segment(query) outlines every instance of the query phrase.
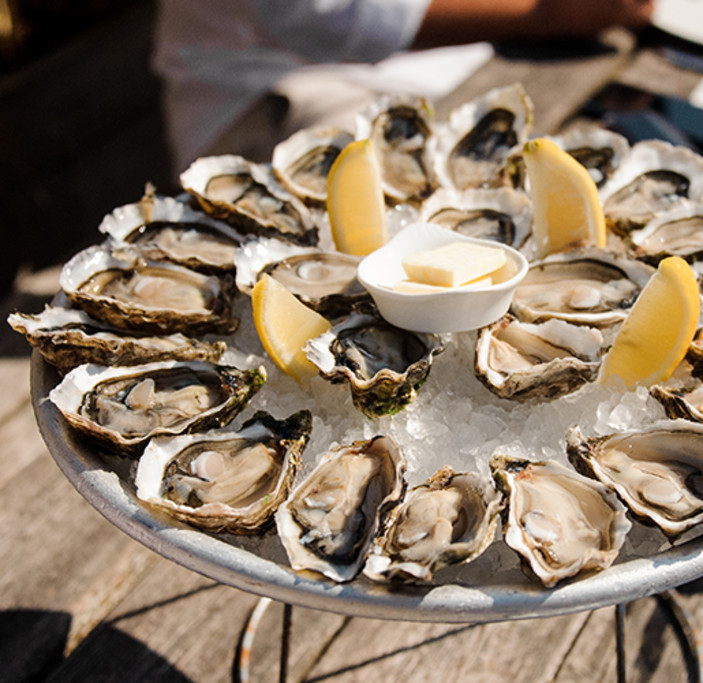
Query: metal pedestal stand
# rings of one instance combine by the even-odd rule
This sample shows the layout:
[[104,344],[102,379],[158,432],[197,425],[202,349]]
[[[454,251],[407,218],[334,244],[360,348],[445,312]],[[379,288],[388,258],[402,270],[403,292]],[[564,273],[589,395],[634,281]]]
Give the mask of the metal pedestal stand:
[[[677,591],[672,589],[653,596],[664,609],[675,630],[684,658],[689,683],[703,683],[703,662],[701,658],[699,632],[693,625]],[[234,680],[240,683],[250,683],[250,664],[253,645],[258,626],[266,610],[273,601],[269,598],[261,598],[251,612],[241,632],[233,669],[235,675]],[[626,603],[620,603],[615,606],[616,653],[617,659],[617,683],[626,683],[625,636],[625,611]],[[284,603],[280,652],[279,683],[287,683],[291,620],[293,605]]]

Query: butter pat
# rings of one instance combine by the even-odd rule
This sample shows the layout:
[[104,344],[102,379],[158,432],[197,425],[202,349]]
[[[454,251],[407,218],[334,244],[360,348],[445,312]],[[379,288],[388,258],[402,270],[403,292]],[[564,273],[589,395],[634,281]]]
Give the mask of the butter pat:
[[402,259],[402,265],[409,279],[415,282],[436,286],[455,287],[486,276],[504,266],[506,262],[505,251],[497,247],[489,247],[468,242],[458,241],[430,250],[411,254]]
[[492,285],[494,280],[490,277],[486,276],[462,285],[458,288],[452,287],[432,285],[422,283],[409,280],[401,280],[393,284],[393,290],[401,293],[418,294],[423,294],[450,291],[458,289],[476,289]]

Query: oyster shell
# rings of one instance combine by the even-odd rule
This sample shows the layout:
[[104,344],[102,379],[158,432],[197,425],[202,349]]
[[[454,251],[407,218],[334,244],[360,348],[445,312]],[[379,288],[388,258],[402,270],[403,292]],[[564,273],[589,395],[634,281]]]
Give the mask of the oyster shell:
[[98,229],[118,243],[133,244],[150,260],[166,260],[206,273],[233,270],[234,252],[242,238],[229,226],[192,209],[185,203],[169,197],[159,197],[147,194],[140,202],[119,207],[104,217]]
[[659,421],[641,430],[590,438],[586,438],[578,427],[573,427],[566,433],[568,458],[577,469],[614,488],[633,513],[656,524],[668,535],[676,535],[703,520],[703,425],[682,420]]
[[267,265],[262,269],[261,274],[266,273],[280,282],[301,301],[326,317],[333,318],[349,313],[353,306],[362,301],[370,301],[371,297],[357,279],[356,275],[359,259],[339,252],[318,252],[314,253],[295,255]]
[[524,243],[530,233],[532,220],[532,203],[525,193],[506,187],[499,188],[471,188],[461,191],[450,188],[441,188],[434,192],[423,204],[420,217],[422,221],[434,223],[470,237],[490,239],[518,248]]
[[305,247],[282,240],[268,237],[254,237],[250,236],[235,250],[234,260],[236,271],[236,284],[238,289],[245,294],[250,295],[260,272],[268,264],[299,254],[319,253],[319,249],[315,247]]
[[660,213],[672,208],[684,198],[695,200],[703,199],[703,158],[688,148],[678,146],[659,140],[646,140],[634,145],[617,170],[601,189],[600,194],[607,223],[614,232],[624,235],[644,225]]
[[474,473],[459,473],[445,465],[426,482],[408,492],[403,501],[390,512],[384,524],[384,529],[374,542],[363,571],[370,578],[377,581],[393,579],[430,581],[435,571],[447,565],[471,561],[480,555],[493,541],[498,523],[498,516],[503,506],[502,497],[484,478]]
[[92,317],[111,325],[161,333],[180,332],[194,334],[209,332],[232,332],[236,327],[238,322],[233,313],[232,302],[235,290],[232,276],[210,276],[167,262],[155,262],[144,259],[139,252],[130,247],[116,248],[105,245],[94,245],[78,253],[64,265],[60,278],[60,286],[70,301],[84,310]]
[[572,325],[562,320],[552,319],[540,324],[523,323],[508,314],[495,323],[480,330],[476,344],[475,367],[476,376],[493,392],[502,398],[550,400],[574,391],[586,382],[594,380],[597,375],[604,341],[602,333],[596,328]]
[[641,228],[630,233],[629,240],[635,251],[635,255],[649,263],[656,265],[663,258],[673,255],[681,256],[690,262],[701,259],[703,255],[703,202],[689,202],[681,200],[674,208],[659,214]]
[[395,201],[426,198],[433,189],[434,181],[428,143],[432,136],[432,111],[426,99],[399,95],[382,97],[358,114],[356,120],[356,139],[371,139],[379,162],[384,192],[386,196]]
[[7,317],[12,328],[25,336],[29,343],[38,349],[44,358],[62,372],[81,364],[90,363],[101,365],[129,365],[170,360],[205,360],[215,362],[221,357],[227,347],[224,341],[207,342],[184,336],[180,333],[156,336],[121,330],[107,326],[93,319],[81,310],[63,308],[59,306],[48,306],[38,315],[15,313]]
[[611,130],[600,128],[589,127],[573,129],[560,136],[553,136],[552,139],[586,168],[593,179],[597,187],[602,187],[629,152],[631,146],[625,137]]
[[313,570],[339,582],[349,581],[358,573],[364,562],[368,549],[387,510],[401,498],[405,487],[404,476],[406,465],[402,452],[389,436],[378,436],[372,439],[338,447],[326,453],[312,472],[297,485],[276,513],[277,530],[292,567],[297,570]]
[[332,165],[344,147],[354,139],[352,133],[336,128],[316,127],[301,129],[274,147],[272,158],[272,168],[277,177],[286,188],[296,196],[305,201],[324,204],[327,194],[327,176]]
[[239,232],[270,236],[291,241],[299,244],[312,245],[318,241],[317,229],[307,206],[277,182],[268,166],[252,163],[242,157],[233,155],[197,158],[180,176],[181,187],[194,196],[205,212],[235,227]]
[[200,361],[168,361],[127,367],[109,367],[86,364],[72,369],[50,393],[49,397],[71,425],[82,433],[119,452],[131,455],[155,435],[173,435],[226,424],[245,407],[250,399],[266,381],[265,368],[246,370]]
[[409,332],[393,326],[372,312],[371,307],[358,306],[356,311],[329,331],[307,342],[304,348],[307,358],[318,367],[322,376],[334,383],[347,382],[350,386],[354,406],[370,418],[397,413],[413,400],[420,386],[428,376],[434,355],[442,351],[444,347],[436,335]]
[[607,486],[579,474],[553,461],[534,462],[502,455],[494,455],[490,461],[491,472],[497,487],[508,496],[507,513],[504,513],[503,526],[505,541],[521,558],[546,587],[551,587],[559,581],[585,571],[606,569],[615,560],[631,526],[625,507]]
[[436,175],[441,186],[463,189],[470,187],[491,187],[505,184],[507,169],[506,162],[514,148],[520,146],[527,140],[533,124],[533,107],[530,99],[520,84],[492,89],[481,97],[464,104],[451,112],[447,123],[437,125],[434,139],[433,154]]
[[273,519],[274,512],[287,496],[301,464],[302,453],[309,439],[312,427],[312,414],[304,409],[281,421],[260,410],[236,432],[215,430],[199,434],[155,438],[150,441],[139,461],[135,481],[138,498],[184,522],[212,531],[223,531],[246,534],[263,531]]
[[519,319],[534,322],[555,318],[578,324],[585,324],[601,327],[621,322],[626,316],[642,288],[654,272],[653,268],[641,262],[594,248],[554,254],[532,264],[525,278],[516,289],[511,306],[512,311]]

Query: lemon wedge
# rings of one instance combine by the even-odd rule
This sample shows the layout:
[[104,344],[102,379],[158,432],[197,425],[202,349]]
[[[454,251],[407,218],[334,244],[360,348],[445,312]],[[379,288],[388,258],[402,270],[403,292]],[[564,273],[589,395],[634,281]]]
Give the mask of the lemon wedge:
[[584,166],[551,140],[544,138],[538,138],[524,143],[523,156],[530,185],[530,192],[533,204],[533,230],[540,256],[577,247],[592,245],[604,247],[606,243],[606,229],[602,206],[595,183]]
[[266,273],[256,284],[252,292],[253,317],[256,329],[265,350],[277,366],[284,372],[299,381],[316,374],[319,369],[307,359],[302,347],[308,340],[326,332],[330,327],[330,323],[323,317],[302,303],[284,286]]
[[695,276],[691,268],[682,258],[674,256],[662,260],[656,272],[644,287],[618,333],[612,346],[603,359],[599,378],[600,382],[610,382],[616,377],[621,378],[630,389],[637,384],[648,386],[668,378],[686,354],[695,334],[700,313],[700,293]]
[[363,139],[349,143],[342,151],[333,164],[328,175],[327,188],[327,207],[333,239],[338,251],[357,256],[365,256],[386,243],[388,239],[386,220],[386,210],[379,164],[375,155],[371,140]]

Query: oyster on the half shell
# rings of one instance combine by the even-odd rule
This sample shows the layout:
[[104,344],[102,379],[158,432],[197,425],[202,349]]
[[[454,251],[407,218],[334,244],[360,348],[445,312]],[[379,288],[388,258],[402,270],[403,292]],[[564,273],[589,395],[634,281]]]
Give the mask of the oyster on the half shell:
[[703,199],[703,158],[688,148],[659,140],[645,140],[634,145],[621,163],[618,169],[601,189],[600,194],[608,226],[617,234],[624,235],[644,225],[660,213],[672,208],[686,198],[696,201]]
[[293,195],[276,180],[270,167],[262,164],[255,164],[235,154],[198,158],[180,177],[182,188],[194,196],[205,212],[234,226],[239,232],[270,236],[308,245],[317,243],[318,233],[310,212],[303,202]]
[[654,272],[654,268],[634,259],[629,259],[598,249],[592,248],[554,254],[532,264],[525,278],[516,289],[510,309],[518,318],[532,322],[555,318],[578,324],[585,324],[600,327],[622,322],[642,289]]
[[324,203],[327,195],[327,178],[330,168],[345,146],[354,139],[352,133],[336,128],[314,127],[300,130],[277,144],[274,148],[271,161],[273,170],[280,181],[292,193],[301,199],[313,203]]
[[162,333],[182,332],[188,334],[232,332],[239,322],[234,315],[232,303],[235,292],[234,279],[231,275],[221,276],[207,275],[167,262],[145,260],[133,247],[120,248],[108,245],[94,245],[78,253],[63,266],[59,282],[63,291],[71,302],[85,311],[92,317],[117,327]]
[[312,427],[312,414],[304,409],[283,420],[277,420],[263,411],[258,412],[236,432],[219,430],[173,437],[156,437],[150,441],[139,461],[135,481],[137,497],[180,520],[208,530],[247,534],[263,531],[272,520],[274,512],[287,496],[301,464],[302,453],[309,439]]
[[354,405],[368,417],[377,417],[396,413],[413,400],[420,386],[428,376],[434,355],[441,352],[444,348],[439,337],[431,334],[415,333],[398,328],[385,321],[367,306],[360,305],[351,315],[334,326],[327,332],[307,342],[304,348],[307,358],[318,367],[322,376],[334,383],[347,382],[350,387]]
[[658,421],[644,429],[589,438],[585,437],[577,426],[567,432],[567,450],[570,461],[577,469],[613,488],[634,514],[656,524],[668,535],[675,536],[703,520],[703,425],[683,420]]
[[444,466],[423,484],[410,490],[402,502],[389,513],[383,526],[383,530],[374,541],[363,571],[369,578],[379,581],[393,580],[430,581],[435,571],[447,565],[473,561],[493,542],[503,501],[502,497],[487,480],[475,473],[458,473],[448,466]]
[[125,367],[109,367],[86,364],[72,369],[50,393],[49,397],[71,425],[86,436],[99,440],[108,447],[125,454],[132,454],[155,435],[173,435],[226,424],[245,407],[250,399],[266,382],[265,368],[247,370],[201,361],[170,361]]
[[476,344],[475,365],[476,376],[494,393],[504,398],[550,400],[574,391],[587,382],[595,379],[600,365],[600,357],[604,343],[603,336],[599,329],[585,326],[577,326],[558,319],[551,319],[539,324],[523,323],[508,314],[495,323],[480,330]]
[[292,567],[297,570],[313,570],[339,582],[350,581],[361,569],[369,547],[387,510],[401,498],[405,487],[404,475],[406,464],[401,450],[389,436],[378,436],[372,439],[338,447],[326,453],[312,472],[297,485],[276,513],[277,530]]
[[104,324],[91,318],[84,311],[56,306],[46,306],[42,312],[36,315],[17,313],[8,315],[8,323],[40,351],[45,360],[55,366],[62,372],[81,364],[90,363],[101,365],[129,365],[170,360],[204,360],[217,362],[227,348],[225,341],[206,342],[178,333],[167,335],[154,335],[122,330]]
[[139,202],[119,207],[103,218],[99,230],[118,243],[133,244],[150,260],[167,260],[203,272],[232,271],[234,252],[242,238],[227,224],[213,219],[202,212],[194,210],[184,202],[168,197],[161,197],[148,194]]
[[504,513],[503,526],[505,541],[521,558],[545,586],[549,587],[564,579],[584,571],[606,569],[615,560],[631,526],[625,507],[609,487],[582,475],[554,461],[535,462],[503,455],[494,455],[490,461],[491,472],[497,487],[508,496],[507,508]]
[[424,98],[396,95],[382,97],[356,116],[356,139],[370,139],[379,162],[384,194],[394,201],[418,200],[428,196],[435,185],[428,142],[432,139],[432,110]]
[[507,184],[507,161],[511,153],[526,141],[533,125],[533,105],[521,84],[492,89],[484,95],[451,111],[448,123],[436,125],[433,154],[436,175],[441,186],[463,189],[470,187],[491,187]]
[[498,188],[471,188],[461,191],[451,188],[440,188],[422,203],[421,220],[434,223],[470,237],[489,239],[518,248],[524,243],[530,233],[532,221],[532,202],[525,193],[508,187]]

